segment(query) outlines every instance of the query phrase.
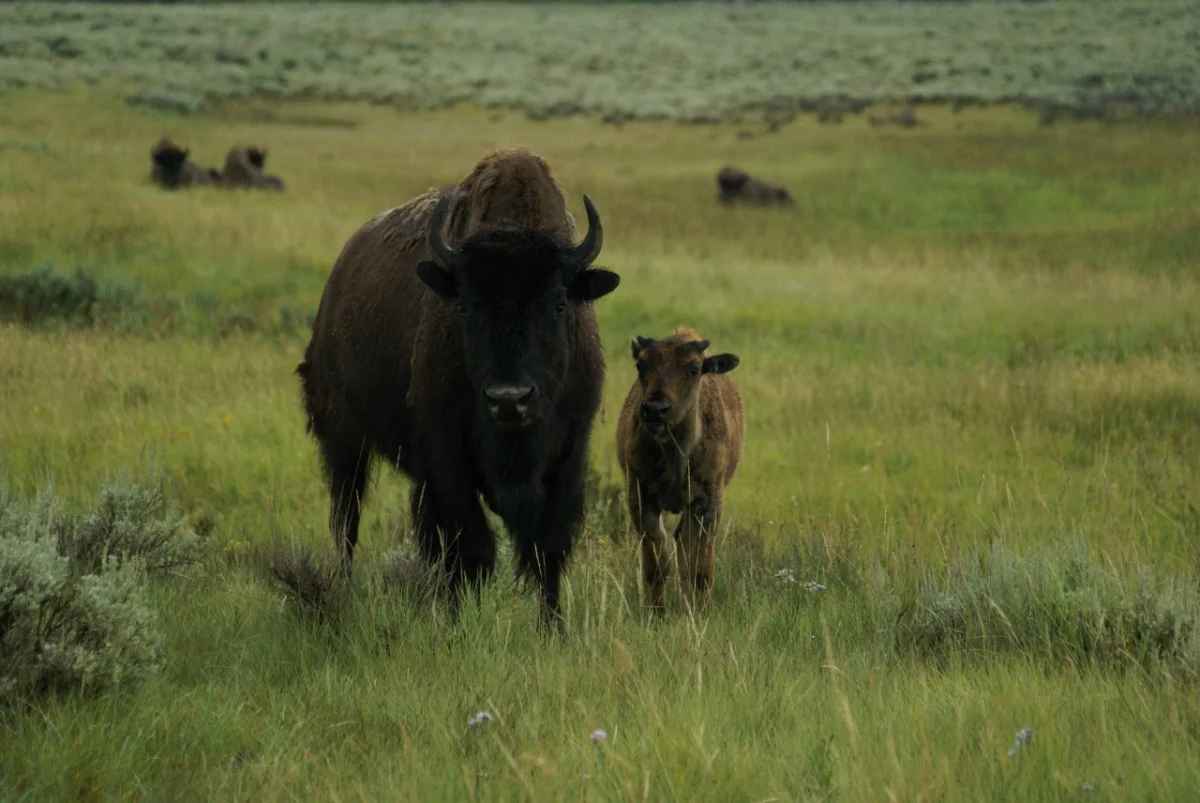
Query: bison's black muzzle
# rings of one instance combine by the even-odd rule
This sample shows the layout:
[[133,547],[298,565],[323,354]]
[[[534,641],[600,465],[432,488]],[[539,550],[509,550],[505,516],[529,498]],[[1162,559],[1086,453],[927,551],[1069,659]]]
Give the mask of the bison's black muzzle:
[[490,386],[484,391],[490,415],[496,424],[503,427],[516,427],[528,424],[531,420],[534,407],[535,387],[525,384],[498,384]]
[[671,410],[671,405],[668,401],[660,399],[651,399],[644,402],[640,408],[640,416],[643,422],[652,430],[657,430],[666,426],[668,422],[668,417]]

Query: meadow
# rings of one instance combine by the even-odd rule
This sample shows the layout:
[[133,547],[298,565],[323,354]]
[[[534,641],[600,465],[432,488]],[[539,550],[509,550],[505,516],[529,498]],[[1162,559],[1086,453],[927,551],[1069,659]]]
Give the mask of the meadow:
[[[0,57],[10,87],[0,94],[0,302],[25,289],[84,273],[101,302],[90,315],[63,315],[64,305],[0,306],[0,485],[25,498],[51,487],[71,511],[89,511],[108,480],[156,458],[172,502],[202,539],[202,557],[147,586],[162,658],[142,684],[92,695],[83,690],[0,702],[0,799],[407,800],[1186,800],[1200,782],[1200,194],[1200,123],[1190,117],[1040,123],[1021,108],[921,108],[918,128],[872,127],[863,114],[831,127],[806,114],[782,125],[733,119],[700,126],[667,117],[606,126],[590,115],[538,121],[523,107],[403,108],[360,100],[217,97],[188,115],[130,103],[122,59],[96,84],[12,87],[11,63]],[[506,551],[496,580],[455,628],[411,579],[405,480],[381,471],[365,514],[355,589],[328,620],[302,618],[270,574],[275,541],[327,554],[326,499],[294,375],[328,271],[346,238],[374,213],[463,176],[489,147],[525,144],[549,159],[580,219],[584,191],[596,201],[606,229],[601,264],[622,274],[622,286],[597,305],[610,371],[593,447],[588,524],[567,580],[567,640],[538,638],[535,598],[513,583]],[[711,607],[653,618],[641,606],[636,544],[626,532],[612,443],[620,402],[634,376],[628,338],[660,335],[683,322],[743,360],[734,375],[747,405],[747,455],[730,488]],[[165,132],[214,166],[232,144],[263,144],[287,192],[162,191],[148,184],[149,148]],[[715,171],[728,162],[790,188],[797,205],[775,210],[717,205]],[[16,5],[22,14],[132,15],[170,29],[207,14],[265,15],[252,7],[161,11]],[[316,6],[299,12],[367,23],[371,15],[415,15],[436,28],[460,24],[430,8],[369,10],[363,18]],[[577,17],[616,27],[610,15],[683,14],[683,9],[592,9]],[[1069,10],[988,6],[980,12],[1028,20]],[[722,10],[720,14],[797,14],[774,7]]]

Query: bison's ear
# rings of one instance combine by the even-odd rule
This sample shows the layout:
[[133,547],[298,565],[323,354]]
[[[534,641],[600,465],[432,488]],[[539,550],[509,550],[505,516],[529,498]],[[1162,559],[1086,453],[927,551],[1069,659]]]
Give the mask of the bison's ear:
[[736,354],[726,353],[708,357],[703,361],[702,372],[708,374],[722,374],[731,371],[739,365],[740,359]]
[[452,299],[458,297],[458,289],[457,282],[454,276],[434,262],[427,260],[419,263],[417,267],[418,277],[439,296],[446,299]]
[[611,271],[597,268],[577,272],[571,280],[568,289],[568,296],[573,300],[583,302],[593,301],[613,291],[619,285],[620,279],[619,275]]

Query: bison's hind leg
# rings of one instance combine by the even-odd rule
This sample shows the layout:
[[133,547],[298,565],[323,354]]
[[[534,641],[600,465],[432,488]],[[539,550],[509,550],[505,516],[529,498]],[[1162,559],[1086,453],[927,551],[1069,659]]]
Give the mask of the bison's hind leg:
[[372,459],[371,450],[365,439],[344,442],[322,439],[320,445],[330,496],[329,528],[345,574],[349,574],[358,537],[362,506],[364,502]]

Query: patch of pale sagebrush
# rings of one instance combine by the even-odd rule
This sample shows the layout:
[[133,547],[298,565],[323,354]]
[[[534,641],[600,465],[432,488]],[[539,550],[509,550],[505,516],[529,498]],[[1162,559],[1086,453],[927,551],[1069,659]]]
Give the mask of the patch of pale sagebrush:
[[51,692],[76,690],[94,693],[108,689],[135,687],[160,663],[161,634],[145,593],[147,576],[196,561],[200,542],[179,518],[166,513],[160,488],[116,481],[105,488],[95,509],[87,517],[72,517],[51,490],[42,490],[31,504],[0,486],[0,655],[0,700],[15,702]]
[[1010,651],[1073,661],[1079,664],[1166,666],[1190,675],[1200,670],[1200,594],[1194,583],[1177,579],[1159,579],[1144,571],[1133,577],[1123,576],[1116,568],[1096,559],[1082,541],[1062,541],[1022,556],[999,544],[951,564],[943,576],[922,578],[901,604],[895,631],[896,646],[902,651],[930,657],[943,657],[953,650]]
[[276,337],[289,337],[310,331],[315,312],[311,308],[285,303],[279,305],[277,316],[262,310],[243,309],[223,304],[213,295],[193,294],[185,298],[151,295],[140,285],[118,279],[98,278],[77,268],[73,273],[59,272],[49,263],[27,271],[0,274],[0,322],[14,322],[37,330],[55,326],[97,328],[128,335],[148,335],[178,333],[212,335],[222,339],[237,334],[260,334]]
[[1200,10],[1187,1],[1093,3],[1085,15],[1067,5],[987,4],[883,4],[864,14],[858,4],[784,4],[731,8],[726,4],[575,4],[569,9],[539,4],[479,4],[468,14],[430,4],[366,5],[348,15],[336,4],[305,4],[280,15],[269,6],[179,6],[168,17],[138,6],[78,5],[58,14],[39,4],[0,4],[0,85],[46,88],[109,81],[133,88],[127,102],[173,113],[193,113],[215,100],[253,96],[322,99],[366,99],[408,110],[438,108],[460,103],[523,109],[535,118],[583,113],[607,120],[668,119],[699,122],[753,118],[766,110],[811,110],[828,101],[1020,103],[1096,116],[1118,109],[1140,113],[1200,111],[1200,67],[1194,57]]

